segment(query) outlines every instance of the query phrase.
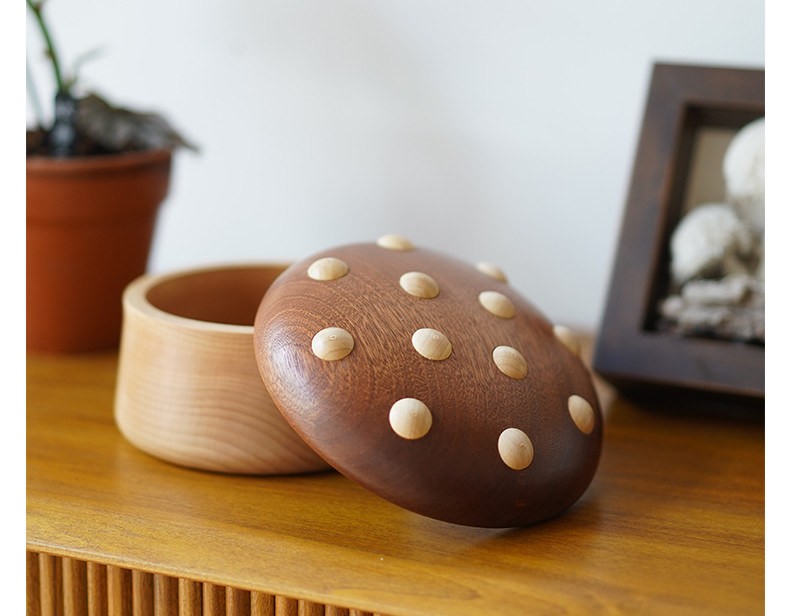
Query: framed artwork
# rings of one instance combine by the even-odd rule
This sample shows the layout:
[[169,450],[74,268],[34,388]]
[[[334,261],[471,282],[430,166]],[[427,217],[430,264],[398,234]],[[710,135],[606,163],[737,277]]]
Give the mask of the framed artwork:
[[[610,284],[593,358],[593,369],[622,390],[683,390],[764,405],[764,268],[764,222],[750,220],[748,215],[764,216],[764,178],[758,202],[761,209],[742,215],[744,206],[735,198],[728,166],[737,139],[756,151],[755,131],[764,139],[765,70],[658,63],[654,65]],[[721,235],[721,245],[711,243]]]

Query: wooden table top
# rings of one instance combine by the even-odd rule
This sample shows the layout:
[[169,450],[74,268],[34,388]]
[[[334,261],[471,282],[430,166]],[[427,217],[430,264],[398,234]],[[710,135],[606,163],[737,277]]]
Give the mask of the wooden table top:
[[762,614],[764,610],[764,435],[762,411],[758,420],[728,419],[695,415],[690,401],[648,409],[620,397],[599,382],[605,417],[604,450],[597,475],[583,498],[563,516],[529,528],[497,530],[458,526],[429,519],[398,508],[333,471],[297,477],[250,477],[213,474],[176,467],[141,452],[126,441],[113,423],[113,400],[117,366],[115,353],[27,358],[27,545],[30,550],[388,614],[544,614],[569,613],[676,614]]

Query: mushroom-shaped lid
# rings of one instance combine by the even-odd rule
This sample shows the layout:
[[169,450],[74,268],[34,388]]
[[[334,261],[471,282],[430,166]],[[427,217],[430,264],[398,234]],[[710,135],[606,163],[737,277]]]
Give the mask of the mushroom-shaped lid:
[[337,470],[386,499],[411,511],[447,522],[484,527],[524,526],[565,511],[583,494],[595,474],[601,448],[602,420],[595,390],[569,329],[553,325],[509,285],[502,271],[488,263],[477,266],[413,245],[403,238],[388,235],[377,242],[336,247],[294,264],[275,281],[260,304],[255,323],[255,354],[264,383],[280,411],[301,437]]

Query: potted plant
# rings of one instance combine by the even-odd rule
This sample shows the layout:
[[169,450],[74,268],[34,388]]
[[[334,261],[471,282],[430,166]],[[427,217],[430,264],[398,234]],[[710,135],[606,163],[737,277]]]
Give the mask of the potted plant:
[[174,151],[181,148],[195,149],[157,113],[143,113],[113,105],[96,93],[77,95],[74,78],[66,78],[43,11],[43,2],[27,0],[28,8],[37,22],[55,80],[54,117],[48,126],[39,113],[38,126],[27,130],[26,184],[27,342],[28,351],[57,352],[92,351],[117,348],[120,340],[122,313],[121,296],[128,283],[146,272],[158,211],[168,192]]

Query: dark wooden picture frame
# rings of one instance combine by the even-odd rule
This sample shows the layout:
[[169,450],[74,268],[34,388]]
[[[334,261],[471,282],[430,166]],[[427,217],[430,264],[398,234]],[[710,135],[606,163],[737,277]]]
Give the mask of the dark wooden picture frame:
[[593,370],[620,389],[630,391],[682,390],[691,393],[703,393],[753,404],[764,404],[765,360],[764,346],[717,339],[686,337],[659,330],[653,326],[657,303],[669,284],[669,239],[682,214],[682,205],[697,131],[702,127],[726,127],[736,129],[765,114],[765,74],[763,69],[713,67],[658,63],[654,65],[620,236],[603,318],[593,357]]

